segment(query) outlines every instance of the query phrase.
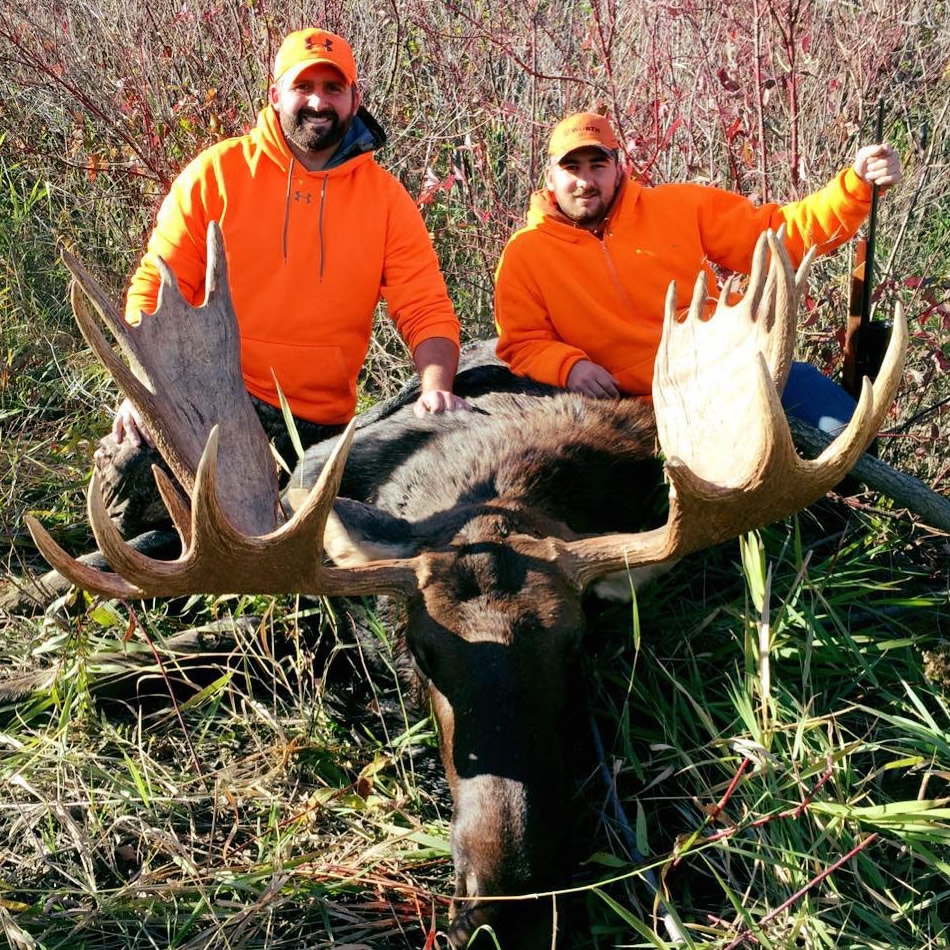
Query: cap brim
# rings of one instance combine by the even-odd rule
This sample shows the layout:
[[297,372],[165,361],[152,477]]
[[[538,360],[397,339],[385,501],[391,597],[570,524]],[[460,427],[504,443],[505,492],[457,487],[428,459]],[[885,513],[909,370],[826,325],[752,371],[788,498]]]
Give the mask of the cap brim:
[[343,70],[339,64],[331,59],[322,57],[315,57],[317,58],[308,59],[301,61],[287,68],[275,81],[278,82],[293,82],[305,71],[309,68],[315,65],[326,65],[332,67],[338,72],[348,85],[355,84],[355,76],[350,76]]
[[574,146],[558,155],[554,155],[550,156],[550,163],[558,164],[569,155],[575,152],[588,148],[593,148],[600,151],[609,158],[615,158],[617,153],[615,149],[611,149],[598,142],[584,142],[573,145]]

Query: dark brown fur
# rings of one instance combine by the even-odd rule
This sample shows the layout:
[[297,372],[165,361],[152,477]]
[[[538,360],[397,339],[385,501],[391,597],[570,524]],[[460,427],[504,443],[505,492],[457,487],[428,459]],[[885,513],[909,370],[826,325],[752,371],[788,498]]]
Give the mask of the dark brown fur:
[[[532,938],[526,934],[532,915],[517,905],[471,899],[533,892],[556,887],[566,880],[565,855],[560,845],[569,795],[562,743],[571,681],[584,632],[581,590],[529,539],[573,539],[582,534],[638,530],[655,525],[661,482],[651,411],[637,401],[601,402],[566,393],[544,398],[494,394],[477,402],[486,415],[445,417],[420,450],[390,466],[375,458],[381,479],[366,492],[366,504],[352,500],[336,504],[349,555],[419,555],[422,560],[420,592],[406,604],[406,646],[428,691],[440,729],[443,759],[454,802],[452,842],[457,884],[452,940],[462,947],[481,922],[518,935],[516,946],[551,946],[550,922],[541,915]],[[371,481],[359,468],[366,450],[358,442],[348,463],[348,478]]]

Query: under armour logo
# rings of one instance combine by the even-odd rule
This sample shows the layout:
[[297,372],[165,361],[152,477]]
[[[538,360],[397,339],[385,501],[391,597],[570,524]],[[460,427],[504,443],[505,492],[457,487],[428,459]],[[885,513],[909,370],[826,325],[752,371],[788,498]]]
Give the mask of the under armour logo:
[[308,37],[306,41],[306,47],[308,51],[320,46],[327,52],[331,52],[333,47],[333,41],[328,38],[318,42],[314,37]]
[[311,194],[309,191],[305,193],[298,190],[294,194],[294,199],[298,202],[303,201],[309,204],[311,201]]

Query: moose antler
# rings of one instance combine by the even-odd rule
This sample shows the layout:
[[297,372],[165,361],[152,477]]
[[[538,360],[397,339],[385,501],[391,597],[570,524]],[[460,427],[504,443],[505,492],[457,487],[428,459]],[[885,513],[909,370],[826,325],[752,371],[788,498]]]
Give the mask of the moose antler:
[[[281,525],[276,469],[265,435],[245,389],[241,372],[238,328],[228,287],[227,266],[220,230],[213,222],[207,232],[206,304],[196,309],[185,301],[168,266],[159,258],[161,282],[157,311],[132,327],[118,314],[94,279],[73,256],[63,253],[74,280],[71,296],[74,314],[87,341],[140,412],[162,454],[192,498],[192,508],[164,472],[155,468],[156,482],[184,544],[182,557],[174,561],[156,561],[127,546],[107,513],[98,475],[94,474],[88,490],[89,518],[99,547],[116,573],[101,572],[76,561],[64,552],[33,517],[25,520],[41,553],[57,571],[88,590],[112,597],[135,598],[193,593],[271,593],[290,592],[351,595],[415,589],[415,571],[400,562],[343,569],[322,566],[324,528],[340,482],[353,429],[346,434],[310,494],[291,520]],[[86,297],[115,336],[129,361],[131,370],[117,357],[87,306]]]
[[[811,260],[806,258],[796,278],[783,242],[770,231],[759,239],[747,296],[735,307],[720,302],[710,320],[703,319],[706,292],[704,279],[698,279],[690,311],[682,322],[676,318],[674,286],[668,294],[663,335],[656,364],[653,392],[657,428],[671,489],[667,525],[651,532],[596,537],[558,544],[557,557],[581,585],[628,566],[658,563],[697,550],[801,510],[836,484],[850,469],[877,432],[899,386],[907,338],[906,323],[899,305],[887,354],[876,383],[865,380],[858,406],[848,426],[818,458],[810,462],[797,456],[778,393],[790,367],[798,299]],[[766,249],[771,251],[768,277],[764,277]]]
[[[191,510],[167,477],[157,470],[156,477],[186,550],[176,562],[155,561],[127,548],[106,513],[97,476],[89,488],[89,515],[99,546],[119,575],[94,571],[66,555],[33,518],[26,519],[39,549],[57,570],[90,591],[124,598],[192,593],[311,593],[349,595],[416,590],[420,558],[372,562],[358,567],[334,568],[322,565],[324,529],[341,479],[353,428],[346,433],[308,497],[290,521],[279,526],[274,467],[261,461],[267,443],[245,392],[240,373],[236,322],[227,289],[226,266],[218,228],[211,226],[208,239],[208,302],[196,310],[183,301],[164,263],[158,311],[133,330],[115,313],[94,281],[74,259],[66,260],[74,275],[73,307],[86,338],[142,413],[168,461],[193,498]],[[557,561],[581,586],[619,569],[669,560],[795,512],[822,495],[848,471],[879,428],[899,383],[908,332],[899,308],[888,352],[876,384],[865,383],[859,404],[845,432],[814,462],[798,458],[778,396],[790,366],[799,291],[807,275],[808,259],[795,277],[782,241],[770,232],[757,245],[749,289],[735,307],[720,302],[710,320],[703,320],[707,288],[700,277],[687,318],[678,320],[671,286],[653,386],[657,428],[671,486],[669,518],[665,527],[636,535],[622,534],[573,540],[519,538],[520,548]],[[89,297],[128,355],[134,375],[117,359],[85,307],[79,288]],[[214,340],[197,365],[208,365],[208,378],[190,379],[201,340]],[[240,477],[252,456],[254,476]],[[208,440],[198,463],[193,461],[203,438]],[[163,395],[176,393],[181,391],[174,406]],[[226,464],[218,466],[219,439]]]
[[[161,279],[157,310],[150,316],[141,315],[137,327],[126,322],[82,264],[66,250],[62,256],[74,279],[71,290],[72,309],[85,339],[145,419],[158,448],[187,492],[192,490],[198,464],[214,422],[222,426],[221,482],[229,519],[241,530],[261,534],[276,527],[278,516],[276,471],[266,438],[244,386],[241,374],[239,337],[228,284],[226,260],[219,227],[213,222],[207,232],[206,302],[196,309],[183,299],[174,276],[163,260],[157,261]],[[115,337],[129,362],[129,367],[116,355],[89,307],[89,301]]]

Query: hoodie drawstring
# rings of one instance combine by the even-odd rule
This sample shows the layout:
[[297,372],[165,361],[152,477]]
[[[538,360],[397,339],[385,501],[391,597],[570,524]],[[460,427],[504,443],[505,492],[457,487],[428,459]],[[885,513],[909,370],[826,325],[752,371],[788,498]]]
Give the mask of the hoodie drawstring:
[[295,164],[295,158],[291,155],[288,171],[286,192],[285,199],[285,210],[282,237],[282,249],[284,264],[287,265],[287,256],[288,252],[287,245],[289,224],[290,204],[290,200],[292,188],[292,183]]
[[[290,202],[293,185],[293,177],[295,166],[295,160],[292,156],[288,168],[287,185],[285,199],[285,207],[282,238],[282,250],[284,265],[288,263],[288,238],[290,207]],[[327,191],[329,176],[325,175],[321,186],[318,222],[318,228],[320,247],[319,278],[321,283],[324,275],[325,259],[324,220],[325,199]]]

